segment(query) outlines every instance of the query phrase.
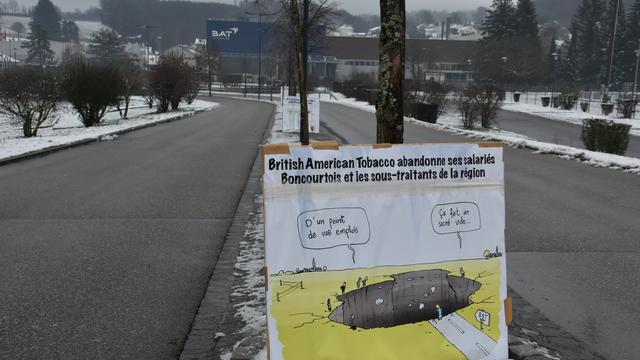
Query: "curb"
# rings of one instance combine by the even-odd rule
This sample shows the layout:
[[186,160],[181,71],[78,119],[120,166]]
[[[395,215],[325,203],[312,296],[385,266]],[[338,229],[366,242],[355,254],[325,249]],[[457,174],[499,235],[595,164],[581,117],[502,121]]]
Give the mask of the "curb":
[[63,150],[101,141],[101,138],[106,136],[119,135],[146,128],[172,122],[193,116],[199,113],[209,111],[220,107],[220,104],[203,109],[186,112],[175,117],[138,125],[130,128],[118,130],[96,136],[74,141],[69,143],[50,146],[42,149],[36,150],[21,154],[10,156],[6,158],[0,159],[0,166],[46,155]]
[[[225,236],[221,251],[218,256],[206,290],[180,355],[179,360],[213,359],[213,352],[217,342],[222,335],[217,332],[226,314],[226,309],[230,302],[230,293],[235,280],[234,271],[239,251],[239,243],[244,238],[246,225],[253,209],[255,196],[260,192],[259,182],[261,173],[261,154],[258,150],[247,181],[230,226]],[[271,118],[265,128],[261,143],[264,143],[274,122],[276,112],[275,107],[271,114]]]

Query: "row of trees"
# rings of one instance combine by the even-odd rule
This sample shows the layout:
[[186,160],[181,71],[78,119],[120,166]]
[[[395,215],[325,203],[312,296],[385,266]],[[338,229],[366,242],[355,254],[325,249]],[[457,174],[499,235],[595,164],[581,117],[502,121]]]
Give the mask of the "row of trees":
[[570,26],[571,39],[566,45],[551,51],[557,55],[552,58],[554,74],[566,81],[576,81],[580,84],[597,88],[602,84],[610,84],[615,88],[620,88],[624,82],[633,82],[636,59],[636,52],[640,45],[640,0],[636,0],[627,11],[623,0],[583,0]]
[[127,118],[132,96],[140,95],[145,97],[150,108],[157,102],[158,112],[166,112],[170,109],[178,109],[182,101],[192,103],[199,91],[199,77],[195,69],[183,61],[181,57],[173,55],[162,57],[158,65],[145,72],[138,62],[133,59],[113,61],[109,59],[89,58],[79,52],[66,55],[60,68],[25,66],[4,69],[0,74],[0,112],[10,115],[14,120],[22,125],[24,137],[35,136],[42,125],[57,109],[61,101],[68,101],[79,115],[83,124],[87,127],[95,126],[101,123],[109,109],[116,108],[123,119]]
[[[92,57],[102,62],[107,61],[115,61],[126,60],[127,56],[121,35],[109,28],[102,28],[92,34],[87,47],[87,54]],[[51,49],[51,44],[49,40],[47,32],[40,26],[31,23],[31,31],[26,40],[21,46],[28,49],[28,57],[26,62],[32,64],[37,64],[41,66],[53,64],[54,58],[54,53]]]

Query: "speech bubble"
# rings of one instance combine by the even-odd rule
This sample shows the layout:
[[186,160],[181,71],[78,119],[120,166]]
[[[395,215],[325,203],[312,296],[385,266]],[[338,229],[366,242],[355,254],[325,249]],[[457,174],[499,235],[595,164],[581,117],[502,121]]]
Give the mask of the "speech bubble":
[[439,204],[434,207],[431,214],[431,219],[433,230],[438,234],[442,235],[453,234],[457,234],[460,244],[460,248],[462,248],[462,240],[461,233],[477,231],[481,229],[481,220],[480,209],[478,205],[472,202],[456,202],[458,203]]
[[362,208],[351,208],[332,208],[313,210],[301,213],[298,217],[297,222],[299,238],[303,248],[311,250],[324,250],[338,247],[345,246],[352,251],[352,258],[355,265],[355,252],[354,245],[364,245],[368,243],[370,239],[370,224],[366,211]]

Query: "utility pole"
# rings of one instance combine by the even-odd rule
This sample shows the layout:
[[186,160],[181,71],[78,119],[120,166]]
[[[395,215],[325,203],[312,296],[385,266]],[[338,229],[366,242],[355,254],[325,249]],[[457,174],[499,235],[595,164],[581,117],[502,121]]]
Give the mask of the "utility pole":
[[150,63],[150,53],[149,49],[150,45],[150,29],[156,28],[157,27],[147,24],[143,24],[145,25],[138,25],[138,28],[141,28],[146,30],[146,41],[145,46],[146,60],[147,70],[148,70]]
[[612,69],[613,65],[615,50],[616,39],[617,35],[618,19],[620,3],[620,0],[616,0],[616,6],[614,18],[614,26],[613,33],[611,38],[610,55],[609,63],[607,73],[607,80],[606,87],[604,91],[603,102],[606,98],[608,102],[608,97],[609,89],[611,85]]
[[634,112],[635,114],[637,95],[638,75],[640,63],[640,40],[638,50],[636,50],[636,57],[637,57],[635,69],[634,83],[633,90],[633,100]]
[[266,13],[262,11],[259,7],[259,1],[256,1],[256,6],[258,7],[258,11],[254,13],[250,12],[244,12],[248,15],[258,16],[259,20],[259,24],[258,45],[259,45],[258,54],[258,99],[261,100],[261,83],[262,85],[261,76],[262,51],[262,37],[263,33],[262,22],[262,16],[272,16],[277,14],[277,12],[273,13]]

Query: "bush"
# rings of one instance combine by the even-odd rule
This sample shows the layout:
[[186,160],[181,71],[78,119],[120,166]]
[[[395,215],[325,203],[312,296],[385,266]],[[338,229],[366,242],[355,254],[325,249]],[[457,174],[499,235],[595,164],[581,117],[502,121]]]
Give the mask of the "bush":
[[617,100],[617,104],[618,112],[623,114],[623,117],[628,119],[632,118],[633,115],[635,111],[635,109],[638,103],[638,100],[634,100],[633,98],[629,98],[627,96],[620,98]]
[[589,112],[590,108],[590,103],[587,101],[584,101],[580,102],[581,111],[585,112]]
[[497,116],[497,112],[505,96],[504,90],[494,85],[475,85],[467,88],[457,96],[458,105],[464,124],[464,129],[473,129],[475,122],[480,119],[482,127],[489,128]]
[[423,95],[422,102],[431,105],[437,109],[435,115],[437,120],[442,114],[446,109],[448,105],[448,96],[451,90],[448,86],[439,82],[433,81],[425,81],[422,90]]
[[131,97],[135,94],[141,92],[144,81],[142,69],[139,66],[133,59],[128,59],[120,65],[120,79],[122,82],[121,86],[122,92],[120,100],[117,106],[119,112],[122,119],[127,119]]
[[158,66],[151,70],[149,82],[150,90],[158,102],[158,111],[163,113],[168,111],[170,106],[174,110],[178,109],[180,103],[190,90],[192,76],[194,76],[195,70],[185,62],[181,57],[171,54],[161,57]]
[[579,96],[577,92],[570,90],[564,90],[556,99],[556,108],[561,107],[565,110],[569,110],[573,109],[576,105],[579,98]]
[[624,155],[627,149],[629,140],[629,131],[632,125],[624,124],[617,124],[611,121],[600,119],[588,119],[583,121],[582,139],[585,146],[588,150],[603,152],[620,155]]
[[458,109],[463,120],[463,127],[466,129],[473,129],[479,116],[480,108],[479,106],[480,90],[479,86],[471,86],[466,88],[457,94],[456,99],[458,105]]
[[200,91],[200,81],[199,74],[192,68],[188,77],[187,86],[185,97],[186,102],[190,105],[194,102]]
[[497,86],[491,85],[486,85],[480,88],[478,105],[479,107],[479,114],[481,121],[482,127],[489,128],[497,116],[497,113],[500,108],[502,102],[505,98],[505,91]]
[[108,63],[100,63],[94,60],[88,59],[82,55],[77,54],[67,61],[63,68],[64,77],[63,75],[62,87],[65,97],[79,114],[83,123],[87,127],[95,126],[100,123],[109,107],[118,105],[123,93],[124,93],[122,75],[117,65]]
[[439,105],[435,104],[430,104],[415,102],[417,103],[411,103],[411,116],[419,120],[434,124],[436,123],[438,118],[441,113],[440,108],[439,110]]
[[56,109],[60,100],[59,81],[57,74],[54,70],[37,67],[20,66],[6,69],[0,72],[0,113],[6,113],[21,124],[24,137],[36,137],[39,129],[42,125]]

